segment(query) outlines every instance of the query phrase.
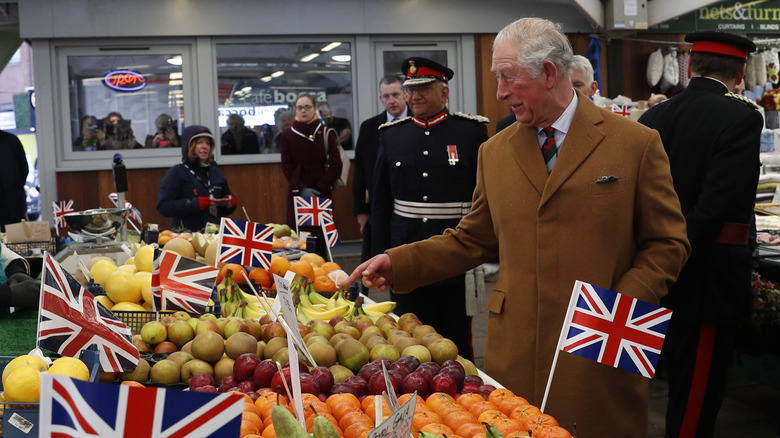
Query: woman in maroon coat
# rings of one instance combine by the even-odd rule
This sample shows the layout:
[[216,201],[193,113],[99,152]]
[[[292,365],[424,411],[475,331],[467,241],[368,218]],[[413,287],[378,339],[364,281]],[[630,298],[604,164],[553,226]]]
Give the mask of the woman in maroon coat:
[[331,198],[333,184],[340,176],[342,165],[338,148],[339,143],[335,131],[328,129],[327,154],[324,138],[326,127],[316,113],[315,100],[311,94],[301,94],[295,101],[295,120],[292,126],[282,131],[280,148],[283,172],[289,184],[287,208],[287,225],[295,227],[295,215],[293,201],[294,196],[310,196]]

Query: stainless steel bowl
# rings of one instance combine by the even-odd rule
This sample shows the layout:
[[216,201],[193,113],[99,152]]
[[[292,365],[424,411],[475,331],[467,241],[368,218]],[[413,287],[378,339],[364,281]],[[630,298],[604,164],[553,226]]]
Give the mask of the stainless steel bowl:
[[116,208],[112,209],[94,209],[77,212],[69,213],[63,216],[66,223],[74,233],[85,233],[97,235],[102,235],[114,231],[118,231],[125,222],[128,215],[129,209],[125,208]]

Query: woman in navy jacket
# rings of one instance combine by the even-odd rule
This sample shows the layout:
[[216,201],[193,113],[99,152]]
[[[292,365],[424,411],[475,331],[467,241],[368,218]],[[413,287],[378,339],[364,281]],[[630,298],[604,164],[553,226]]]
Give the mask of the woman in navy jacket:
[[215,140],[209,129],[205,126],[193,125],[185,128],[182,134],[182,163],[173,166],[165,175],[160,184],[157,207],[158,213],[172,218],[171,229],[183,228],[193,231],[202,230],[208,222],[219,223],[221,217],[230,215],[236,209],[237,200],[231,192],[226,178],[214,161],[213,154]]

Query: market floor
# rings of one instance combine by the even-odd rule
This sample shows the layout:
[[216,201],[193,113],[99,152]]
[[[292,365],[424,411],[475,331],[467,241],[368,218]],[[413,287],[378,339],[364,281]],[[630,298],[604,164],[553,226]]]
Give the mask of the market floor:
[[[725,399],[717,420],[715,438],[738,437],[780,438],[780,354],[756,356],[736,353],[730,372]],[[667,387],[665,379],[655,378],[650,383],[648,438],[664,438]],[[475,363],[480,369],[484,369],[484,353],[487,334],[487,311],[474,316],[472,326],[472,334],[475,357]],[[360,242],[354,241],[335,247],[333,253],[334,259],[349,273],[359,264]],[[388,296],[371,290],[369,297],[379,300],[386,300]],[[491,291],[494,284],[490,282],[486,284],[486,291]]]

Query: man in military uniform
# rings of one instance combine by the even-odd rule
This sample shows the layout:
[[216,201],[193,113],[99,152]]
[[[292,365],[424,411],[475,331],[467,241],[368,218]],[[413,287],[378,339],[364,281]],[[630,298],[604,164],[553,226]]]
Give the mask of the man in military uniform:
[[[456,227],[461,218],[470,211],[473,192],[476,185],[477,159],[479,146],[487,139],[487,118],[449,112],[446,106],[449,93],[448,82],[454,75],[452,69],[425,58],[413,57],[405,60],[401,66],[406,78],[403,84],[407,104],[414,116],[380,125],[379,150],[375,168],[374,197],[371,205],[372,245],[375,254],[396,246],[421,240],[440,234],[446,229]],[[414,312],[425,324],[433,325],[440,334],[456,342],[461,356],[472,359],[471,332],[471,320],[466,311],[466,276],[461,275],[418,288],[408,294],[390,294],[397,303],[396,313]]]
[[685,41],[693,43],[689,67],[690,83],[683,92],[652,107],[638,121],[658,130],[669,158],[674,184],[687,224],[687,234],[692,247],[692,254],[669,293],[661,302],[674,311],[663,348],[668,371],[669,391],[666,426],[666,437],[698,437],[713,436],[715,422],[724,394],[728,367],[732,357],[735,327],[748,312],[751,300],[751,256],[755,242],[749,235],[760,168],[759,153],[763,120],[754,103],[729,92],[743,81],[747,53],[757,49],[754,43],[738,35],[715,31],[702,31],[686,35]]

